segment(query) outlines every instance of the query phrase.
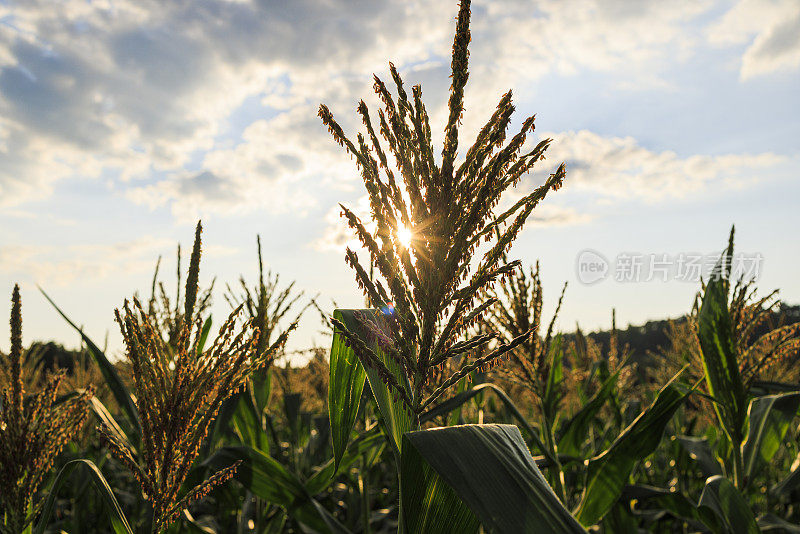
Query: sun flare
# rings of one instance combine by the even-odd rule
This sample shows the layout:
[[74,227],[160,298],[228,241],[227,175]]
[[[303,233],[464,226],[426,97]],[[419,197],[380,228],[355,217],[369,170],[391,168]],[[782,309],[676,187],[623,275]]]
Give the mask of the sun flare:
[[397,237],[399,242],[405,247],[410,246],[412,238],[412,232],[408,228],[404,227],[400,227],[397,231]]

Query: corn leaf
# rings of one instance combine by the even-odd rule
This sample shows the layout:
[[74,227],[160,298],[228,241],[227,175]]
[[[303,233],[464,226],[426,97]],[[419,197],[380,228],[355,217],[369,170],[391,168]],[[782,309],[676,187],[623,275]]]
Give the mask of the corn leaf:
[[200,336],[198,342],[198,351],[201,352],[203,351],[209,335],[211,329],[212,323],[212,318],[210,315],[204,322],[202,327]]
[[795,416],[800,405],[800,393],[784,393],[784,394],[764,396],[753,399],[750,403],[748,411],[749,428],[747,439],[742,446],[742,456],[744,464],[744,472],[747,480],[751,479],[755,471],[761,463],[768,464],[779,448]]
[[262,426],[260,416],[254,404],[254,400],[251,395],[241,394],[238,398],[231,422],[234,430],[243,445],[250,447],[265,453],[269,455],[269,442]]
[[588,434],[589,428],[593,420],[614,392],[618,377],[622,369],[621,366],[605,380],[592,398],[585,404],[564,424],[562,434],[558,444],[558,452],[566,455],[581,456],[581,446]]
[[797,488],[800,487],[800,454],[799,452],[791,467],[790,473],[779,483],[770,490],[774,494],[780,496],[788,495]]
[[305,482],[306,489],[312,495],[319,493],[327,487],[338,469],[346,469],[360,459],[362,454],[372,451],[377,448],[384,448],[386,441],[386,437],[380,432],[375,430],[362,434],[351,443],[340,460],[338,466],[335,466],[333,460],[328,461],[314,474]]
[[762,533],[789,534],[800,534],[800,525],[792,524],[772,514],[766,514],[757,519],[757,523]]
[[285,508],[290,515],[315,531],[336,534],[348,531],[332,517],[316,504],[299,478],[270,456],[249,447],[225,447],[218,450],[210,457],[203,462],[203,466],[215,471],[228,467],[237,461],[241,462],[234,477],[243,487],[262,499]]
[[305,495],[305,488],[301,481],[276,460],[260,451],[247,447],[223,447],[215,452],[202,463],[212,471],[217,471],[227,467],[237,461],[241,461],[234,478],[250,491],[256,495],[270,502],[283,506],[289,506],[299,497]]
[[490,533],[523,532],[586,532],[562,505],[538,469],[517,427],[510,425],[466,425],[411,432],[405,435],[401,463],[401,491],[404,517],[408,532],[474,532],[477,520]]
[[548,355],[551,359],[547,376],[544,393],[542,400],[542,407],[551,424],[555,424],[555,420],[558,411],[558,407],[562,397],[561,387],[563,378],[563,359],[564,353],[562,347],[561,337],[559,334],[555,339],[550,351],[552,356]]
[[104,424],[109,433],[121,442],[125,444],[136,455],[136,448],[130,441],[127,435],[120,426],[99,398],[93,396],[90,401],[91,410],[102,424]]
[[548,448],[542,443],[539,432],[534,428],[529,423],[512,400],[504,390],[495,384],[486,382],[488,383],[477,384],[470,389],[459,393],[448,399],[438,404],[420,416],[420,421],[423,423],[432,421],[435,417],[445,415],[449,413],[484,391],[492,391],[504,405],[511,415],[533,440],[535,446],[545,457],[550,463],[555,463],[554,459],[550,453]]
[[401,472],[401,490],[403,521],[406,532],[412,533],[461,534],[477,533],[480,524],[478,518],[457,495],[453,489],[424,459],[415,447],[406,444],[403,452]]
[[[621,500],[629,503],[635,500],[641,509],[643,505],[648,506],[647,511],[651,510],[655,506],[675,517],[686,521],[693,527],[703,526],[715,534],[725,534],[722,525],[715,512],[706,507],[699,507],[680,492],[644,485],[625,486]],[[693,531],[700,528],[693,528]]]
[[[328,394],[329,398],[328,407],[333,445],[335,466],[337,470],[348,444],[357,415],[366,378],[366,374],[362,365],[351,348],[346,345],[344,337],[335,329],[330,354],[330,372]],[[352,310],[335,310],[334,317],[345,324],[351,332],[357,328],[356,322],[353,316]]]
[[721,465],[712,451],[706,438],[702,438],[690,436],[677,436],[677,441],[690,457],[693,460],[698,464],[706,477],[722,474],[722,470]]
[[135,431],[137,436],[141,435],[141,426],[138,416],[138,412],[130,392],[121,379],[115,367],[108,359],[101,349],[74,323],[65,314],[45,292],[42,288],[38,288],[48,301],[67,323],[78,332],[98,366],[106,383],[118,404],[126,416]]
[[[378,372],[374,369],[363,367],[371,390],[385,423],[395,455],[399,458],[403,434],[414,429],[416,425],[413,417],[399,398],[395,398],[392,391],[381,379]],[[358,312],[368,319],[379,319],[382,312],[378,310],[366,309],[362,310],[336,310],[334,318],[342,317],[341,321],[351,333],[355,334],[366,343],[370,336],[355,316]],[[410,391],[407,376],[396,361],[379,348],[378,344],[373,342],[370,346],[376,355],[401,386]],[[349,403],[339,403],[345,409],[357,412],[360,397],[354,397],[359,379],[356,375],[352,380],[353,388]],[[344,347],[340,349],[333,347],[348,355],[340,364],[337,358],[336,366],[340,368],[357,359],[351,347]],[[339,389],[348,387],[350,381],[346,379],[341,379]],[[347,397],[342,390],[335,393],[337,397]],[[344,437],[339,435],[340,447]],[[331,364],[332,379],[334,364]],[[331,418],[332,430],[335,424]],[[329,385],[329,391],[333,390],[333,386]],[[333,408],[329,402],[329,411]],[[381,323],[376,320],[376,325]],[[344,430],[340,427],[339,432]]]
[[728,308],[729,273],[733,254],[733,232],[727,249],[716,265],[710,280],[706,287],[698,317],[698,337],[701,348],[703,365],[710,393],[715,400],[714,406],[725,431],[734,443],[740,444],[744,416],[745,394],[736,354],[730,315]]
[[109,522],[115,534],[133,534],[133,531],[125,516],[108,483],[97,466],[91,461],[84,459],[78,459],[67,462],[57,474],[49,493],[42,506],[42,510],[38,525],[34,530],[34,534],[44,534],[52,513],[59,490],[68,480],[71,473],[78,467],[84,467],[88,472],[97,489],[107,505]]
[[715,476],[708,479],[701,495],[698,507],[712,510],[722,522],[724,528],[723,532],[730,534],[758,534],[760,531],[752,512],[747,502],[730,480],[721,476]]
[[615,440],[607,450],[589,461],[585,489],[576,514],[579,521],[586,526],[597,523],[616,501],[628,479],[637,461],[641,460],[655,451],[672,416],[688,395],[688,391],[682,391],[674,383],[681,373],[677,373],[660,391],[651,405],[640,414]]

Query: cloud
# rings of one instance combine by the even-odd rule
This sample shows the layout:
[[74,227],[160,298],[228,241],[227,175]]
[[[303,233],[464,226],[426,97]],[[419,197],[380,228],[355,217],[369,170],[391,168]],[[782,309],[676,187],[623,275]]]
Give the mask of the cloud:
[[[392,54],[402,61],[428,56],[432,44],[451,30],[441,23],[453,8],[426,4],[300,1],[281,4],[208,0],[186,3],[129,0],[87,3],[82,0],[69,0],[57,3],[33,1],[11,6],[0,6],[0,130],[0,189],[4,203],[8,205],[48,195],[54,182],[67,176],[96,177],[106,172],[123,180],[165,172],[191,171],[191,159],[214,148],[230,126],[228,119],[248,97],[262,95],[266,104],[278,106],[318,100],[356,72],[365,78]],[[271,89],[285,82],[293,93],[281,100],[269,94]],[[207,168],[198,171],[208,170],[223,180],[228,176]]]
[[143,237],[134,240],[102,245],[43,246],[25,245],[9,245],[0,247],[0,273],[16,279],[23,279],[52,286],[63,286],[77,282],[90,280],[94,283],[101,279],[124,274],[148,271],[154,268],[157,255],[163,250],[172,246],[170,240]]
[[[337,206],[330,209],[325,215],[324,219],[326,226],[321,236],[310,245],[318,251],[343,251],[348,247],[355,250],[360,248],[360,243],[342,215],[341,207]],[[373,231],[375,227],[375,223],[371,221],[368,195],[363,195],[355,202],[346,204],[348,208],[364,223],[368,230]]]
[[563,226],[581,225],[589,222],[594,218],[593,215],[586,213],[579,213],[575,208],[553,204],[543,203],[534,210],[528,220],[527,225],[538,227]]
[[793,0],[741,0],[708,29],[709,42],[719,45],[747,44],[741,60],[740,75],[742,80],[779,71],[793,70],[800,67],[800,3]]
[[[441,122],[446,97],[448,57],[456,5],[449,2],[298,1],[286,3],[209,0],[181,3],[140,0],[99,1],[67,0],[57,3],[33,1],[0,8],[0,132],[0,202],[11,205],[49,195],[58,179],[109,177],[133,199],[150,205],[169,205],[176,217],[187,217],[199,211],[232,213],[239,209],[295,207],[305,179],[320,176],[332,185],[355,175],[336,162],[331,141],[322,132],[314,112],[319,101],[328,102],[347,127],[353,127],[351,111],[357,99],[370,93],[370,73],[384,71],[388,59],[425,82],[427,100],[433,120]],[[472,82],[469,95],[476,109],[492,108],[500,91],[554,71],[567,74],[584,70],[623,71],[640,80],[657,77],[648,66],[691,46],[683,26],[709,6],[704,2],[690,4],[652,1],[620,4],[593,0],[577,0],[569,2],[475,2],[473,18]],[[144,177],[151,185],[129,182]]]
[[586,191],[601,198],[610,199],[637,199],[649,202],[671,199],[679,199],[698,194],[713,184],[723,187],[740,187],[755,181],[754,176],[761,176],[765,169],[773,168],[787,162],[788,158],[771,153],[713,155],[694,155],[682,157],[672,151],[655,151],[642,147],[633,137],[608,137],[586,130],[557,133],[544,133],[543,137],[550,137],[554,140],[547,153],[548,161],[565,161],[567,165],[567,178],[565,183],[570,189]]

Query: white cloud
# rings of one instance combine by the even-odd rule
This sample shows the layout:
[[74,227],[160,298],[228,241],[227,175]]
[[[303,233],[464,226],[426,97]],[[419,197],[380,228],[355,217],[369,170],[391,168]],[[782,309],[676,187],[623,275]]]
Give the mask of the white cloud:
[[794,0],[741,0],[708,29],[708,37],[712,43],[720,45],[747,44],[741,60],[740,77],[745,80],[761,75],[784,70],[792,70],[800,67],[800,3]]
[[170,240],[143,237],[134,240],[102,245],[72,245],[64,247],[32,245],[8,245],[0,247],[0,273],[16,279],[22,279],[47,285],[48,287],[69,285],[77,281],[91,281],[95,283],[99,280],[130,273],[144,272],[153,269],[159,252],[172,246]]
[[279,105],[278,99],[264,93],[285,79],[295,94],[288,95],[283,105],[314,99],[314,103],[331,88],[336,77],[356,72],[364,76],[384,62],[392,50],[401,51],[399,60],[425,56],[431,44],[451,30],[440,23],[444,7],[401,3],[377,5],[370,2],[294,2],[280,5],[209,0],[180,4],[138,0],[94,3],[75,0],[63,2],[32,2],[0,8],[0,93],[0,188],[4,204],[11,204],[47,195],[55,181],[66,176],[95,177],[106,171],[126,179],[149,176],[153,171],[188,171],[194,154],[214,149],[217,137],[224,133],[228,119],[247,97],[263,94],[270,104]]
[[638,199],[653,202],[668,199],[683,198],[700,193],[713,183],[721,187],[735,187],[754,182],[762,176],[763,171],[786,162],[788,158],[770,153],[753,154],[697,155],[682,157],[672,151],[654,151],[641,146],[633,137],[607,137],[586,130],[557,133],[544,133],[543,137],[550,137],[554,140],[547,153],[548,161],[565,161],[567,165],[567,177],[565,184],[569,187],[591,192],[601,198]]
[[[81,0],[54,2],[41,0],[0,8],[0,92],[0,192],[6,205],[46,196],[59,178],[109,175],[126,180],[139,177],[167,176],[152,186],[129,185],[131,198],[154,205],[169,204],[177,217],[188,217],[200,210],[229,213],[241,208],[287,206],[294,209],[303,178],[320,174],[331,182],[355,175],[336,164],[333,145],[322,133],[313,111],[324,100],[351,127],[354,102],[369,93],[370,72],[384,72],[388,58],[424,79],[430,114],[440,121],[446,96],[448,57],[457,5],[447,2],[296,1],[282,4],[209,0],[186,3],[133,0],[88,3]],[[552,71],[571,73],[582,69],[635,72],[690,42],[681,27],[707,6],[706,2],[687,5],[661,2],[615,3],[593,0],[567,2],[477,2],[474,7],[471,100],[479,110],[493,106],[500,91]],[[228,122],[242,104],[255,95],[264,105],[289,114],[238,125]],[[246,133],[227,148],[241,126]],[[269,200],[255,201],[258,195],[269,195]],[[648,71],[638,79],[656,76]]]
[[[447,94],[449,58],[456,2],[356,1],[269,3],[210,0],[182,3],[139,0],[88,3],[83,0],[42,1],[0,6],[0,124],[0,204],[7,206],[48,196],[60,178],[105,178],[139,204],[169,207],[176,218],[183,220],[210,213],[235,214],[259,209],[301,214],[320,201],[325,189],[359,187],[355,167],[324,131],[315,112],[319,101],[327,103],[348,132],[356,129],[354,103],[370,94],[370,74],[377,71],[386,80],[386,61],[391,59],[401,68],[409,85],[421,81],[439,144]],[[691,55],[698,43],[697,17],[712,8],[710,0],[695,2],[575,0],[542,2],[477,0],[473,6],[471,76],[467,94],[463,139],[470,139],[506,89],[525,87],[547,74],[614,73],[619,88],[670,88],[661,70]],[[724,44],[752,41],[742,61],[743,78],[798,62],[796,2],[776,2],[761,10],[748,0],[741,1],[709,33],[711,40]]]
[[[342,215],[341,207],[337,205],[329,210],[324,217],[326,226],[322,235],[310,245],[318,251],[343,251],[347,248],[360,249],[360,243]],[[362,195],[356,202],[345,204],[366,226],[371,231],[375,229],[375,223],[371,221],[370,214],[369,199],[367,195]]]

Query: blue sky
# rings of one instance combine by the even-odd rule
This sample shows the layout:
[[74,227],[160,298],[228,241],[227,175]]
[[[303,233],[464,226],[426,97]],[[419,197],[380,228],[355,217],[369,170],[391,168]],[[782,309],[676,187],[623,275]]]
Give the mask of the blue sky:
[[[395,62],[408,84],[420,83],[437,132],[441,133],[456,2],[428,2],[200,0],[189,2],[63,0],[0,3],[0,288],[22,285],[26,341],[53,338],[74,346],[76,337],[35,290],[41,284],[92,336],[119,348],[112,310],[136,290],[147,291],[157,256],[164,255],[164,279],[171,288],[175,243],[189,244],[195,220],[202,217],[206,230],[202,278],[217,276],[219,289],[239,276],[255,278],[255,235],[261,233],[267,265],[330,308],[331,298],[344,307],[361,306],[361,298],[343,261],[343,247],[349,238],[338,216],[338,203],[363,207],[363,189],[353,163],[328,136],[315,113],[324,101],[349,132],[356,132],[355,105],[361,97],[374,107],[371,74],[388,77],[387,61]],[[731,223],[737,225],[737,249],[763,257],[758,285],[765,291],[778,287],[787,302],[800,302],[797,273],[800,180],[800,5],[797,1],[574,1],[473,1],[472,44],[462,139],[464,147],[507,89],[514,89],[517,121],[536,113],[539,136],[554,138],[548,157],[512,194],[518,196],[541,182],[562,160],[568,164],[565,187],[545,200],[510,254],[528,263],[541,260],[547,312],[564,281],[570,282],[559,326],[608,327],[613,307],[622,325],[686,313],[699,284],[672,279],[622,283],[610,278],[591,286],[579,283],[575,262],[581,250],[593,249],[612,261],[620,254],[712,254],[723,248]],[[325,342],[316,317],[310,314],[291,343],[294,349]],[[220,291],[216,292],[215,316],[228,312]]]

